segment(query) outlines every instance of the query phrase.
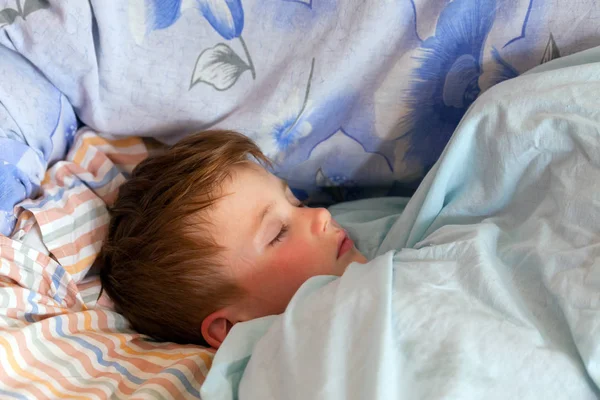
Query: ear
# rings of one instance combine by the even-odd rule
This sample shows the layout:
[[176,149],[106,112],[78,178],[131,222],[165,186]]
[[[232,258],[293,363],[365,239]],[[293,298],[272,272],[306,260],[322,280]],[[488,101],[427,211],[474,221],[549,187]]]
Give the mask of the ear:
[[201,328],[201,333],[206,342],[213,348],[218,349],[235,323],[230,320],[231,319],[226,309],[221,309],[214,312],[208,316],[202,321]]

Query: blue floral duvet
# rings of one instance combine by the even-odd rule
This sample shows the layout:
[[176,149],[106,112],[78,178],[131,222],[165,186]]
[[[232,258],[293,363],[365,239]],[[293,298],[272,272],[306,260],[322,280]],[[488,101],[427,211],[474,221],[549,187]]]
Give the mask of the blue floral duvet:
[[600,8],[594,0],[511,0],[368,0],[0,0],[0,233],[8,234],[14,222],[14,205],[34,195],[48,165],[64,157],[77,128],[84,125],[113,136],[150,136],[169,144],[196,130],[215,128],[239,130],[256,140],[267,155],[276,162],[276,173],[287,179],[300,197],[328,203],[368,196],[409,194],[437,159],[467,108],[482,91],[546,61],[600,44],[597,28]]

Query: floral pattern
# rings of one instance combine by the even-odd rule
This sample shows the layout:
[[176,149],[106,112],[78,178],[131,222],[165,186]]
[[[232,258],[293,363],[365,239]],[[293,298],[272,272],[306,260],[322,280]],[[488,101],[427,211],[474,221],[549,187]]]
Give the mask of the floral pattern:
[[[415,158],[428,170],[438,158],[455,128],[467,109],[480,94],[479,79],[483,72],[482,65],[483,48],[494,21],[496,10],[496,0],[457,0],[447,5],[439,17],[434,35],[424,40],[416,57],[421,65],[412,73],[412,86],[405,99],[410,111],[401,122],[400,129],[402,133],[401,138],[408,138],[410,144],[406,153],[406,158]],[[511,71],[502,78],[511,78],[517,75],[515,70],[506,64],[506,70]]]
[[[398,94],[399,101],[405,109],[392,132],[378,132],[373,115],[376,111],[373,90],[350,88],[325,98],[316,98],[311,88],[319,84],[314,78],[315,67],[321,60],[317,57],[312,58],[310,65],[304,64],[307,77],[304,85],[284,89],[283,102],[276,110],[266,111],[260,116],[261,127],[253,136],[264,152],[276,162],[276,173],[294,182],[294,189],[300,196],[335,201],[360,197],[367,194],[387,194],[404,193],[415,188],[418,181],[436,161],[465,112],[482,91],[480,81],[484,73],[489,74],[488,83],[494,84],[519,76],[519,70],[505,57],[511,45],[525,39],[532,11],[532,0],[527,0],[526,11],[519,29],[502,44],[489,45],[488,38],[497,18],[497,11],[500,6],[497,0],[455,0],[451,2],[431,0],[433,8],[426,10],[425,2],[409,0],[408,12],[413,15],[414,33],[411,48],[406,49],[416,64],[411,73],[407,88]],[[190,90],[199,84],[208,85],[218,91],[226,91],[232,88],[244,74],[256,79],[256,71],[248,45],[243,38],[245,18],[241,0],[196,0],[198,12],[224,40],[204,49],[197,57],[189,85]],[[179,19],[183,5],[181,0],[146,0],[148,33],[170,27]],[[277,15],[285,12],[286,2],[290,13],[301,11],[292,3],[303,5],[313,18],[318,18],[317,0],[281,0]],[[560,56],[560,50],[551,34],[544,53],[539,60],[543,63]],[[431,24],[432,9],[440,11],[430,31],[417,26],[425,9],[425,23]]]
[[[488,83],[495,84],[519,75],[518,69],[502,55],[514,44],[525,39],[532,12],[532,0],[527,0],[526,11],[519,29],[501,45],[486,46],[491,31],[497,18],[498,0],[455,0],[451,2],[432,0],[428,10],[425,2],[409,0],[408,12],[413,16],[415,45],[408,50],[416,64],[411,73],[407,89],[398,94],[405,110],[392,132],[378,132],[374,122],[373,93],[367,90],[348,89],[325,98],[316,99],[311,91],[314,70],[320,61],[316,56],[306,68],[308,77],[304,87],[287,88],[284,103],[274,111],[265,111],[261,117],[261,129],[253,137],[267,155],[277,162],[276,173],[298,182],[294,190],[314,196],[317,192],[328,193],[333,201],[355,197],[359,188],[373,182],[388,189],[388,193],[395,193],[404,186],[414,187],[419,178],[436,162],[452,133],[469,107],[482,91],[480,80],[485,72],[489,74]],[[242,36],[244,29],[244,9],[241,0],[196,0],[198,12],[226,42],[215,43],[202,51],[196,59],[189,85],[190,89],[199,84],[208,85],[219,91],[230,90],[245,73],[256,79],[256,72],[248,46]],[[148,32],[167,28],[175,23],[181,15],[182,0],[147,0]],[[317,19],[316,0],[281,0],[278,13],[294,3],[302,5]],[[560,50],[551,34],[541,59],[542,63],[560,56]],[[440,10],[431,32],[418,26],[424,11],[427,25],[431,23],[431,10]],[[231,45],[234,40],[238,41],[238,47]],[[364,8],[375,8],[375,3]]]
[[[227,43],[219,43],[212,47],[205,49],[197,58],[190,82],[190,90],[198,83],[208,84],[221,92],[231,88],[245,71],[250,71],[253,79],[256,79],[256,72],[247,46],[242,36],[244,25],[244,13],[241,0],[196,0],[198,10],[217,33],[226,40],[238,39],[242,47],[246,58],[245,62]],[[175,23],[181,15],[182,0],[151,0],[146,2],[146,17],[149,21],[147,34],[154,30],[166,29]]]

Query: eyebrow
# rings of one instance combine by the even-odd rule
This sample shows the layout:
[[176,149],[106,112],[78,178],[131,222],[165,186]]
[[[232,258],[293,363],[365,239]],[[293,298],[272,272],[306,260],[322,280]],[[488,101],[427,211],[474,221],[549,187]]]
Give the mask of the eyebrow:
[[[257,230],[262,224],[264,219],[272,209],[274,205],[274,202],[271,202],[265,206],[259,215],[257,220],[258,222],[257,226]],[[284,193],[288,188],[289,186],[288,184],[285,180],[280,180]]]

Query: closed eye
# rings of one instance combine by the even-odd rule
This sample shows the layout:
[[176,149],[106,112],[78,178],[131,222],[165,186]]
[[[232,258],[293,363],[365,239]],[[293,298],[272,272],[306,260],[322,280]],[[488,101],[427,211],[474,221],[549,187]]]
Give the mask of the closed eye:
[[289,226],[287,225],[283,225],[281,229],[277,235],[269,244],[271,246],[273,246],[279,242],[281,242],[283,238],[288,231],[289,230]]

